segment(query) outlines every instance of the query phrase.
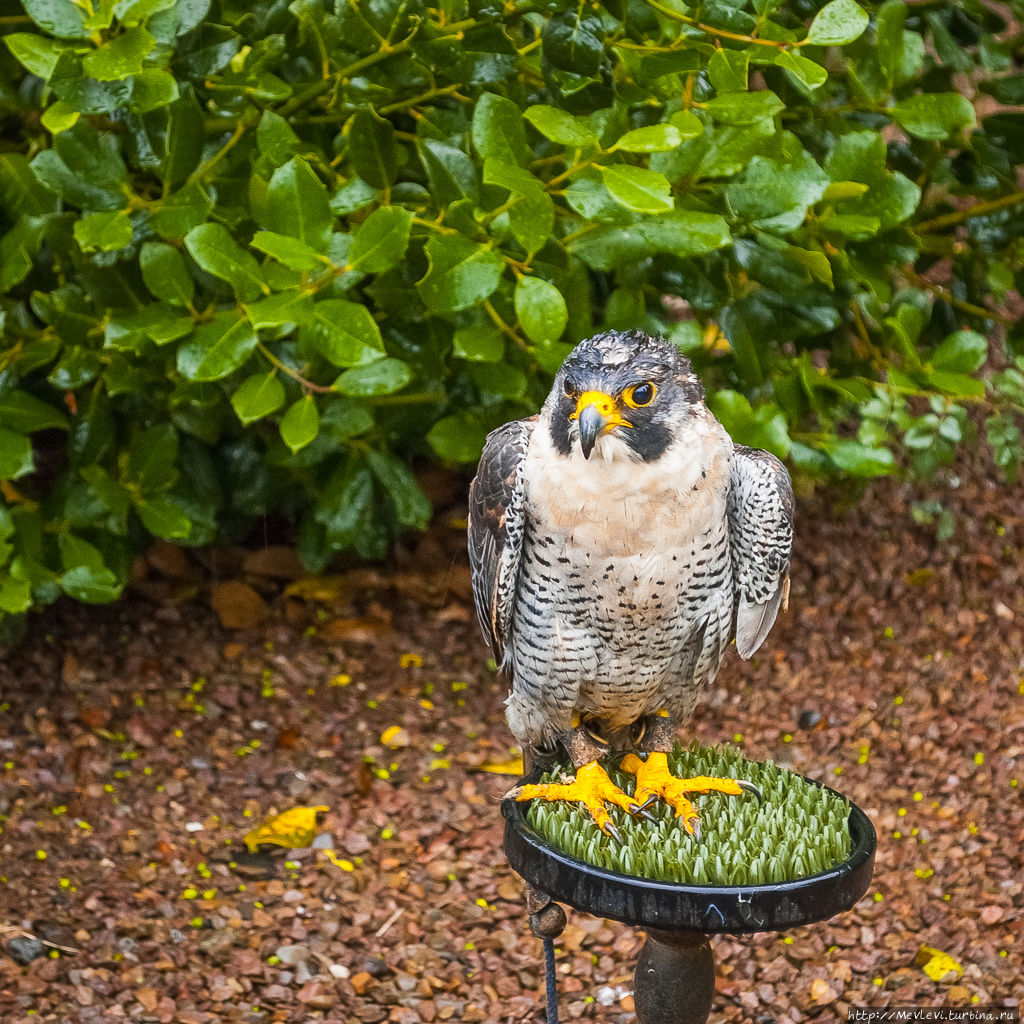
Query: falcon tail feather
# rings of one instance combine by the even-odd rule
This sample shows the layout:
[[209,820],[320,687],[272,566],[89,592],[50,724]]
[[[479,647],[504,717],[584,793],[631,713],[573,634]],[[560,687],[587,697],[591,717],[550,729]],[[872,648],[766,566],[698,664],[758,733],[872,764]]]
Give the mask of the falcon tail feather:
[[761,646],[775,622],[784,597],[788,597],[788,577],[785,586],[781,583],[769,600],[762,604],[757,604],[741,599],[737,610],[736,633],[736,646],[738,655],[745,660],[750,658]]

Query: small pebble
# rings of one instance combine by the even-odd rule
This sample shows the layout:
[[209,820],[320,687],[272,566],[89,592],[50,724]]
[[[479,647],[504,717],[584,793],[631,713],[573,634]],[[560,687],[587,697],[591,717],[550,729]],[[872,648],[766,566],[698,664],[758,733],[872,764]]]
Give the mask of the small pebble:
[[8,940],[7,945],[7,953],[13,960],[22,966],[26,966],[36,959],[46,954],[46,948],[43,942],[38,939],[21,936],[17,936]]

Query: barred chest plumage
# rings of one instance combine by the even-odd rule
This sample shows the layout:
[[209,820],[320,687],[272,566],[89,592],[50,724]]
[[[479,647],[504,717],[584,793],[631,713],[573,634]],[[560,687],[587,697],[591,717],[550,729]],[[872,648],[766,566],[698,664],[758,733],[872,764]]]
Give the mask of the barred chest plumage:
[[[603,436],[589,461],[577,450],[569,459],[554,452],[546,430],[534,431],[526,459],[524,477],[528,482],[525,499],[529,522],[518,583],[513,659],[519,684],[551,695],[552,684],[564,683],[568,692],[578,692],[575,709],[601,719],[612,731],[666,706],[682,718],[691,713],[704,677],[717,670],[724,644],[716,636],[728,632],[733,600],[726,508],[732,445],[724,429],[710,415],[695,422],[688,438],[651,463],[636,460],[613,435]],[[694,636],[699,624],[709,620],[712,637]]]

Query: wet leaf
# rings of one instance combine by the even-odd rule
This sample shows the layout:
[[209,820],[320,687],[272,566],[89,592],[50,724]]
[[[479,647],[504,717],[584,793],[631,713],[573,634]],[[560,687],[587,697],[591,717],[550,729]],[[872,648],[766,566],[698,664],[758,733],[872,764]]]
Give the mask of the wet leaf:
[[261,844],[277,845],[289,848],[308,848],[317,834],[317,814],[330,810],[326,805],[316,807],[296,807],[268,819],[244,836],[244,842],[253,854]]

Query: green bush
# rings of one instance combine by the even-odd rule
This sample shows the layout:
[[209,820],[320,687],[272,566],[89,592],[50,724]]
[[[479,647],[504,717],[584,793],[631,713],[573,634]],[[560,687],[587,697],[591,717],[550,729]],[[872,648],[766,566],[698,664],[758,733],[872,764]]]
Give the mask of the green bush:
[[[304,564],[318,570],[343,548],[376,559],[402,528],[424,526],[431,510],[408,466],[418,456],[472,464],[490,428],[536,409],[569,345],[603,326],[668,331],[706,379],[713,408],[738,439],[785,455],[803,478],[935,470],[968,434],[970,403],[986,405],[988,442],[1009,473],[1023,457],[1015,414],[1024,410],[1024,334],[1012,323],[996,352],[982,335],[1009,317],[989,309],[1019,283],[1024,115],[997,106],[1024,102],[1024,76],[1010,72],[1022,43],[1001,38],[1003,19],[976,0],[862,7],[851,0],[716,0],[691,8],[680,1],[450,0],[430,9],[417,0],[223,0],[7,0],[1,4],[0,284],[4,333],[0,359],[0,614],[13,617],[64,594],[98,603],[118,596],[135,552],[153,535],[193,546],[242,537],[268,512],[295,520]],[[961,83],[974,82],[993,111],[979,124]],[[667,316],[663,296],[683,298],[676,319]]]

